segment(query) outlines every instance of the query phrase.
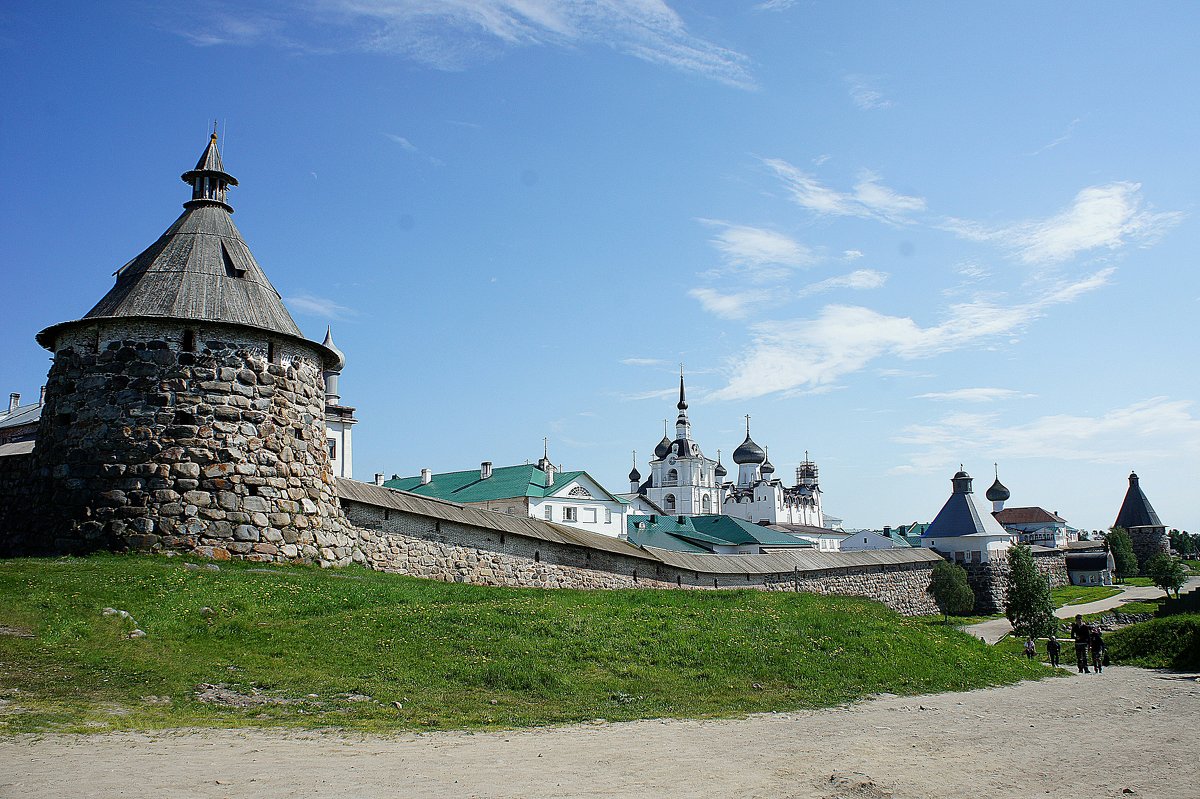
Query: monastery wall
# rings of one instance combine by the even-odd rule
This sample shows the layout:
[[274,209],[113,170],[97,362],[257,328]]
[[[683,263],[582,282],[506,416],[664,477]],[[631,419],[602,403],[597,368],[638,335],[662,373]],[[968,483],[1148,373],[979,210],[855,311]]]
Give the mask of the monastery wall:
[[[988,615],[1004,612],[1005,596],[1011,571],[1006,559],[980,564],[963,564],[968,574],[968,581],[975,594],[976,602],[973,612],[976,615]],[[1033,550],[1034,565],[1041,576],[1048,578],[1051,588],[1069,585],[1069,579],[1065,562],[1065,552],[1060,550],[1043,550]]]
[[32,453],[0,456],[0,556],[38,553],[35,541],[30,540],[31,513],[38,499],[33,477],[34,461]]
[[321,560],[336,564],[351,562],[350,544],[327,467],[321,350],[294,340],[228,325],[125,319],[75,323],[58,333],[34,458],[41,513],[35,526],[52,551],[75,552],[99,549],[188,550],[219,559],[238,556],[253,560]]
[[[489,526],[481,517],[475,524],[454,511],[465,510],[452,505],[442,518],[342,496],[342,505],[347,519],[359,529],[354,557],[373,569],[451,582],[522,587],[600,589],[634,588],[695,589],[747,589],[856,595],[875,599],[906,616],[938,612],[928,590],[933,563],[929,561],[848,566],[831,563],[829,568],[762,572],[753,565],[755,556],[718,556],[728,569],[743,568],[748,571],[710,571],[682,568],[665,562],[656,553],[613,541],[611,549],[598,549],[574,543],[537,538]],[[496,524],[531,520],[511,520],[497,513]]]

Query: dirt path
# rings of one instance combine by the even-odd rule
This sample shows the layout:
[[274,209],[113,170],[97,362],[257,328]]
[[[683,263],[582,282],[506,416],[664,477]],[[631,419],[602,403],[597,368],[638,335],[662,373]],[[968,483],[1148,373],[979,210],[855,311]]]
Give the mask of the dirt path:
[[[1137,586],[1116,586],[1122,589],[1122,593],[1094,602],[1064,606],[1053,611],[1056,617],[1062,619],[1073,619],[1076,614],[1086,615],[1116,608],[1128,602],[1162,598],[1164,594],[1163,590],[1157,587]],[[963,631],[981,638],[989,644],[994,644],[1013,630],[1006,618],[1000,618],[962,627]],[[1200,577],[1190,577],[1181,589],[1181,593],[1187,593],[1200,588]]]
[[521,797],[752,797],[778,799],[873,799],[877,797],[1020,797],[1054,795],[1191,799],[1198,791],[1191,732],[1200,728],[1200,677],[1114,667],[1099,675],[1081,675],[971,692],[912,698],[885,697],[847,708],[762,716],[740,721],[653,721],[479,734],[447,733],[387,737],[223,731],[185,731],[160,734],[25,737],[0,741],[0,797],[71,799],[75,797],[357,797]]

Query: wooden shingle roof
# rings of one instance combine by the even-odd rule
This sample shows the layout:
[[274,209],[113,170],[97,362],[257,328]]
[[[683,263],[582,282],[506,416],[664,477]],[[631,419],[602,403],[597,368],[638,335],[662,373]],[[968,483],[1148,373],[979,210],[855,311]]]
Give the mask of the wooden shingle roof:
[[[223,171],[214,136],[196,168],[182,176],[196,185],[192,200],[184,204],[185,210],[158,240],[116,272],[116,285],[84,316],[84,320],[141,317],[217,322],[245,326],[297,338],[304,337],[231,219],[232,210],[224,201],[224,191],[237,182]],[[59,324],[38,333],[38,342],[51,349]]]

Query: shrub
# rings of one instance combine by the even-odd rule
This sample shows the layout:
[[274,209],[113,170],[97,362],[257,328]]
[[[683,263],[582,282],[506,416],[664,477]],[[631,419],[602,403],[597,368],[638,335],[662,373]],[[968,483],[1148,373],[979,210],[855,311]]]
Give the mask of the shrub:
[[1200,669],[1200,615],[1190,614],[1156,619],[1126,627],[1109,635],[1107,640],[1110,657],[1117,663],[1148,668],[1165,668],[1183,671],[1192,671]]
[[1017,634],[1022,637],[1044,637],[1055,629],[1052,601],[1048,581],[1037,571],[1030,548],[1026,545],[1018,544],[1010,549],[1008,555],[1010,569],[1009,584],[1006,591],[1005,614]]
[[966,571],[959,565],[945,561],[939,561],[933,568],[929,590],[946,620],[950,614],[958,616],[968,614],[974,609],[975,595],[968,582]]

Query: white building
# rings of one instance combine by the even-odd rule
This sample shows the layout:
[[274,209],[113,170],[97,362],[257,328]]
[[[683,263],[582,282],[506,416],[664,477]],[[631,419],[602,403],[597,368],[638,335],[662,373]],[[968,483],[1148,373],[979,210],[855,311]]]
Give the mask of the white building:
[[427,468],[415,477],[396,477],[383,483],[387,487],[512,515],[524,515],[614,537],[625,535],[629,504],[609,492],[585,471],[560,471],[544,456],[536,466],[530,464],[493,468],[491,462],[483,462],[479,469],[435,474]]
[[341,405],[338,384],[340,374],[345,365],[345,356],[334,344],[331,333],[331,329],[327,328],[327,334],[322,344],[338,356],[337,362],[324,372],[325,386],[325,400],[326,444],[329,454],[330,469],[334,477],[352,478],[352,427],[358,421],[354,416],[355,408]]
[[807,458],[796,468],[796,485],[786,486],[778,479],[765,451],[750,438],[748,416],[746,438],[733,452],[733,461],[739,467],[736,481],[726,481],[727,471],[720,461],[705,457],[691,435],[683,376],[681,372],[678,408],[674,441],[666,433],[656,447],[650,465],[651,473],[646,481],[639,484],[641,477],[635,466],[630,475],[631,491],[644,497],[668,515],[692,516],[710,514],[723,514],[758,524],[781,524],[820,528],[823,520],[817,465]]
[[990,512],[978,508],[973,498],[972,479],[961,467],[952,479],[953,493],[922,535],[922,546],[929,548],[960,564],[983,563],[1004,559],[1009,548],[1016,542],[1016,536],[1003,528]]

